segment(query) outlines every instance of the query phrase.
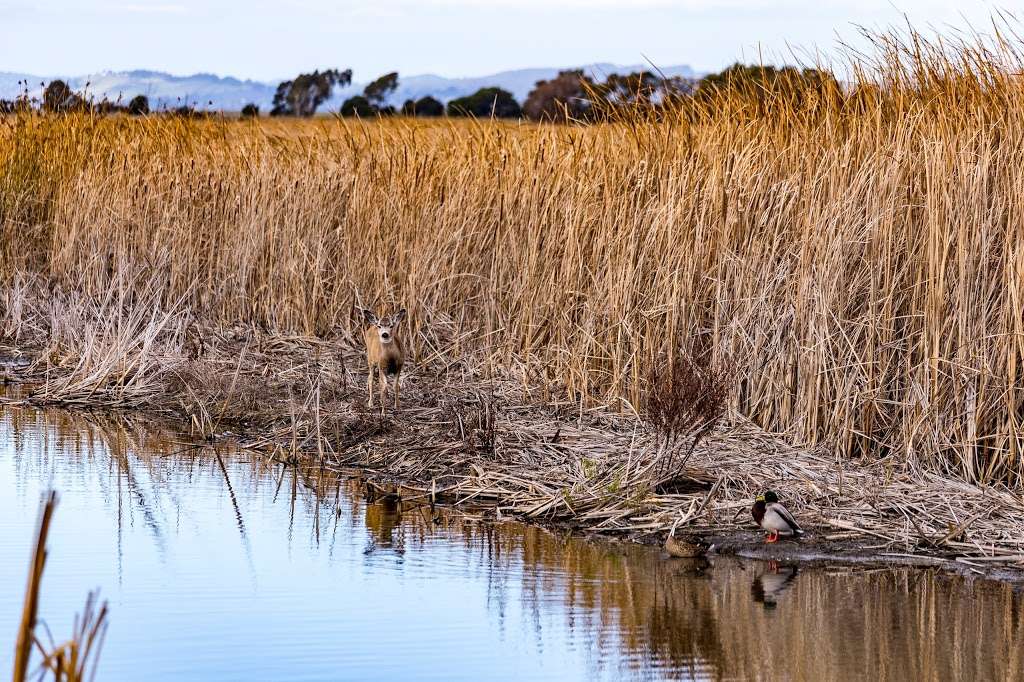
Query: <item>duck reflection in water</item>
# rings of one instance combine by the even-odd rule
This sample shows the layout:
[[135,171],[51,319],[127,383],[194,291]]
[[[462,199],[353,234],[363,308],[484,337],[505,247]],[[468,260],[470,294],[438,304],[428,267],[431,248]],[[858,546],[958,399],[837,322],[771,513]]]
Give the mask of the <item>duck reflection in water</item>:
[[756,571],[751,586],[751,593],[754,601],[763,605],[766,610],[775,608],[779,597],[794,584],[798,571],[797,566],[780,566],[775,560],[764,563],[764,570]]
[[691,578],[709,578],[708,570],[712,565],[706,557],[695,557],[693,558],[681,558],[673,559],[671,566],[672,572],[675,576]]

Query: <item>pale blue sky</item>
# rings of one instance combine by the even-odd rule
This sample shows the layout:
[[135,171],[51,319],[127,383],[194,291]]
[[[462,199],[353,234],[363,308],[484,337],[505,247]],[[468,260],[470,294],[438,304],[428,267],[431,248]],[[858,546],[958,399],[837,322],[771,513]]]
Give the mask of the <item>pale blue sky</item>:
[[782,61],[793,45],[808,51],[833,49],[838,36],[855,41],[855,24],[876,27],[900,23],[905,12],[919,28],[972,25],[986,29],[992,8],[1013,4],[976,0],[631,0],[354,0],[331,2],[320,0],[101,0],[95,3],[66,0],[0,0],[0,70],[47,75],[74,75],[109,69],[147,68],[185,74],[201,71],[270,81],[314,68],[351,67],[359,81],[393,69],[407,75],[434,73],[447,76],[481,75],[501,70],[533,66],[564,66],[600,61],[631,64],[650,60],[659,65],[690,64],[701,70],[718,69],[738,59],[756,60],[760,49],[766,61]]

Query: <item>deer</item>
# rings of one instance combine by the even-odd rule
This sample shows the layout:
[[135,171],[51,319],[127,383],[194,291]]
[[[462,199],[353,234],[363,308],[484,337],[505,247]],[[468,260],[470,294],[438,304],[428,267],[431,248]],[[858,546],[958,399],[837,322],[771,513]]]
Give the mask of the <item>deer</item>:
[[404,348],[401,340],[396,333],[396,329],[406,316],[406,309],[402,308],[392,316],[379,318],[372,310],[360,309],[366,324],[363,334],[365,344],[368,369],[368,391],[369,395],[368,406],[374,408],[374,373],[378,373],[381,384],[379,389],[382,409],[385,403],[385,396],[388,376],[394,376],[394,406],[397,411],[399,407],[400,392],[399,377],[404,364]]

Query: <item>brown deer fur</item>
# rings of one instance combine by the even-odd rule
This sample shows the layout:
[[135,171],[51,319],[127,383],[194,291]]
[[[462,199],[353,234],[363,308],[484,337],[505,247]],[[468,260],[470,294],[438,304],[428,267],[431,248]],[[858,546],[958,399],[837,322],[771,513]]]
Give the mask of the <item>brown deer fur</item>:
[[374,396],[373,385],[375,372],[380,376],[380,401],[384,406],[388,375],[394,377],[394,406],[398,410],[400,389],[399,378],[404,362],[404,347],[397,333],[397,327],[407,315],[404,307],[391,317],[378,318],[372,311],[364,309],[361,311],[367,326],[363,334],[367,353],[369,406],[374,407]]

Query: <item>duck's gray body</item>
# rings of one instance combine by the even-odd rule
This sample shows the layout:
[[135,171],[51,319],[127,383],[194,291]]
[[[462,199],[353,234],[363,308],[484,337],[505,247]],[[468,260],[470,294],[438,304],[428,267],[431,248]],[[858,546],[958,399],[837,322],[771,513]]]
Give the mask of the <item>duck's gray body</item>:
[[751,511],[754,519],[758,525],[769,532],[768,542],[774,542],[781,536],[794,536],[804,534],[802,530],[791,513],[780,503],[776,494],[772,491],[768,491],[763,495],[757,497]]
[[776,502],[767,504],[764,515],[760,522],[761,527],[767,530],[776,532],[780,535],[785,536],[800,535],[804,532],[791,514],[781,503]]

